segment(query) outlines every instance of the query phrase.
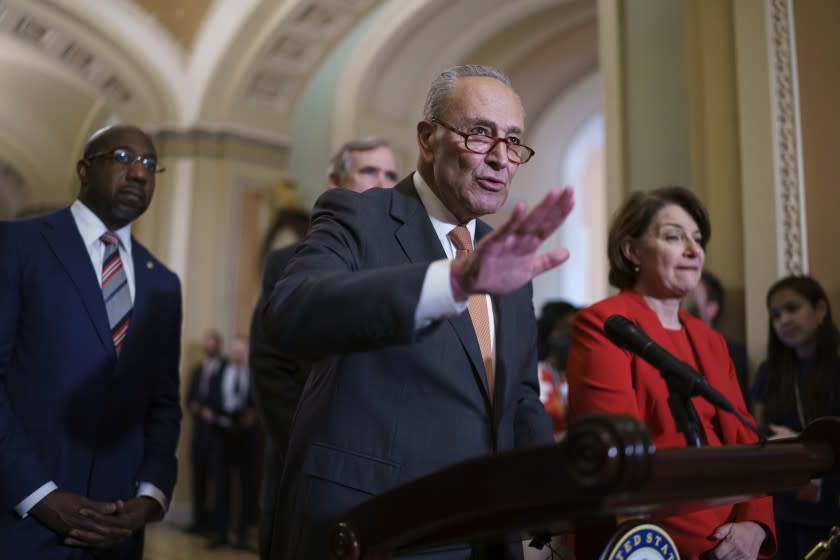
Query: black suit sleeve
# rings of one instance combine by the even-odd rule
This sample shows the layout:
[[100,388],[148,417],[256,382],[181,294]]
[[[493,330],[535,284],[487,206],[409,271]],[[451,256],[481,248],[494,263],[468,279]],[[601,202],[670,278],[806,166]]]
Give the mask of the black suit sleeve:
[[282,353],[275,345],[271,344],[265,335],[260,310],[262,304],[268,296],[294,253],[296,245],[271,252],[267,259],[263,280],[263,292],[253,314],[251,325],[249,362],[253,387],[254,404],[264,427],[275,444],[282,449],[287,445],[293,415],[301,394],[308,370],[308,364]]
[[402,252],[397,252],[394,242],[395,230],[385,218],[390,210],[369,197],[341,189],[333,189],[322,195],[315,207],[309,232],[264,304],[263,318],[266,335],[280,350],[297,358],[315,360],[338,354],[379,350],[385,347],[413,342],[415,336],[414,315],[429,262],[410,262]]

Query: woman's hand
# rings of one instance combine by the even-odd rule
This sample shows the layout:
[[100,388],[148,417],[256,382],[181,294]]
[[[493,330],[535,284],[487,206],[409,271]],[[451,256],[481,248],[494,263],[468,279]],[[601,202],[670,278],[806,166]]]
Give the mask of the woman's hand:
[[716,530],[713,536],[721,541],[708,555],[709,558],[717,560],[756,560],[762,543],[766,537],[766,533],[762,526],[754,522],[747,521],[743,522],[728,523],[721,526]]

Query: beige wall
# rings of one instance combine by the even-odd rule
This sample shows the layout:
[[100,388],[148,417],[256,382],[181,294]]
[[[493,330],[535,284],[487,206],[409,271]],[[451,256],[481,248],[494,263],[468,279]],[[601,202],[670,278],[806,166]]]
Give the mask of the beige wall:
[[691,186],[708,208],[712,225],[711,241],[707,249],[706,267],[720,278],[726,291],[725,309],[721,321],[721,328],[727,335],[739,340],[744,340],[745,332],[744,309],[744,263],[742,219],[743,210],[741,193],[737,102],[734,34],[732,0],[686,0],[685,19],[687,52],[689,125],[691,164]]
[[811,274],[825,287],[836,314],[840,304],[840,253],[837,248],[840,237],[840,174],[837,169],[840,156],[840,111],[836,108],[840,91],[840,66],[837,59],[840,48],[840,3],[828,0],[794,0],[794,14],[799,83],[802,147],[803,157],[809,268]]
[[650,189],[670,184],[690,186],[690,162],[684,12],[684,0],[646,0],[641,2],[622,2],[622,29],[621,33],[623,78],[625,177],[625,191]]

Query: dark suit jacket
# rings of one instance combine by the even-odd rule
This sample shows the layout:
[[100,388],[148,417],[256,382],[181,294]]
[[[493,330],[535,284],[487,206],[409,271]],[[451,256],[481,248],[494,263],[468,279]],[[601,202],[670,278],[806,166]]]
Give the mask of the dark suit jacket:
[[[260,309],[261,303],[267,300],[298,245],[294,244],[271,252],[267,257],[263,280],[262,294],[253,314],[251,326],[249,362],[254,392],[254,397],[258,413],[275,449],[275,454],[282,465],[282,458],[288,443],[293,415],[300,397],[309,367],[305,361],[297,360],[282,352],[268,340],[264,330]],[[275,477],[279,480],[279,471]]]
[[[642,359],[616,346],[605,335],[603,329],[604,321],[613,314],[620,314],[635,322],[655,341],[671,353],[677,354],[677,350],[656,315],[638,294],[631,291],[622,292],[579,312],[574,323],[566,373],[569,384],[569,402],[572,421],[592,412],[604,412],[631,415],[643,421],[648,427],[657,448],[685,447],[684,435],[678,431],[668,405],[668,388],[659,371]],[[769,529],[773,528],[772,505],[769,497],[742,502],[732,506],[724,506],[658,520],[673,537],[683,558],[695,559],[700,551],[713,549],[717,542],[709,537],[717,527],[727,521],[757,521]],[[686,331],[701,371],[711,386],[728,398],[743,415],[748,416],[724,338],[687,312],[681,311],[679,317]],[[717,426],[723,445],[756,442],[756,436],[741,424],[733,415],[719,411],[716,415]],[[762,549],[762,558],[775,550],[775,539],[772,530]],[[698,396],[691,400],[703,423],[703,407],[712,407]]]
[[[496,324],[496,383],[491,406],[479,346],[468,313],[415,330],[415,311],[429,262],[447,257],[409,176],[391,190],[373,189],[361,194],[339,189],[326,192],[317,202],[308,234],[273,291],[265,310],[265,327],[273,343],[283,352],[314,362],[295,417],[281,489],[272,558],[326,558],[330,532],[340,515],[369,497],[453,463],[511,448],[552,442],[550,422],[539,399],[536,358],[536,329],[529,285],[509,295],[493,298]],[[490,228],[479,221],[477,239],[488,233]],[[465,557],[464,551],[435,557]]]
[[293,418],[309,369],[309,364],[281,353],[266,337],[260,311],[262,303],[269,297],[275,285],[298,246],[294,244],[271,252],[266,259],[261,296],[255,308],[251,324],[249,361],[256,409],[266,433],[264,453],[264,464],[260,494],[260,507],[263,517],[260,524],[260,557],[266,559],[272,528],[281,474]]
[[[176,449],[180,419],[178,362],[180,349],[181,297],[179,280],[134,239],[132,249],[136,289],[131,323],[119,359],[115,353],[99,283],[69,208],[46,216],[13,222],[0,222],[0,501],[3,511],[0,517],[0,537],[4,558],[66,559],[79,557],[79,549],[62,546],[59,539],[31,516],[21,520],[13,511],[14,506],[51,479],[59,488],[104,501],[133,498],[140,482],[150,482],[170,497],[176,479]],[[115,550],[101,554],[98,558],[139,558],[142,550],[142,531]]]
[[[209,423],[201,417],[200,413],[196,414],[190,411],[192,418],[192,427],[190,460],[203,466],[207,463],[210,451],[212,446],[210,441],[212,437]],[[203,406],[210,406],[211,390],[216,379],[220,377],[227,364],[223,357],[219,356],[218,367],[209,380],[206,393],[202,396],[200,387],[203,369],[203,361],[194,366],[191,371],[190,380],[186,401],[188,411],[189,403],[194,401]]]

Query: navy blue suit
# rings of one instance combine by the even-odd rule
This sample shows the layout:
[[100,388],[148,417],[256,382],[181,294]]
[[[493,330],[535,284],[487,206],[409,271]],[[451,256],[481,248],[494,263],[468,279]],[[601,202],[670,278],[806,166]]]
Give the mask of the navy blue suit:
[[11,222],[0,222],[0,504],[0,545],[3,557],[60,560],[92,557],[108,559],[141,558],[142,530],[115,548],[89,556],[89,550],[62,546],[61,539],[31,516],[21,519],[12,508],[51,479],[62,489],[102,501],[134,498],[140,482],[150,482],[170,498],[176,477],[176,449],[180,419],[178,362],[180,350],[181,296],[179,280],[134,239],[132,245],[135,285],[133,315],[120,356],[115,352],[98,279],[69,208],[46,216]]
[[[429,262],[447,257],[410,177],[390,189],[372,189],[360,194],[341,189],[328,190],[315,205],[310,230],[263,308],[268,338],[279,350],[295,358],[314,362],[295,416],[280,491],[270,556],[275,559],[328,558],[329,533],[343,513],[374,495],[453,463],[510,448],[552,442],[550,421],[539,399],[536,353],[536,331],[530,284],[508,295],[493,298],[496,333],[495,391],[491,403],[478,342],[468,312],[415,330],[415,313]],[[465,559],[472,554],[470,547],[457,547],[426,558]],[[488,234],[490,227],[478,221],[475,238]]]

